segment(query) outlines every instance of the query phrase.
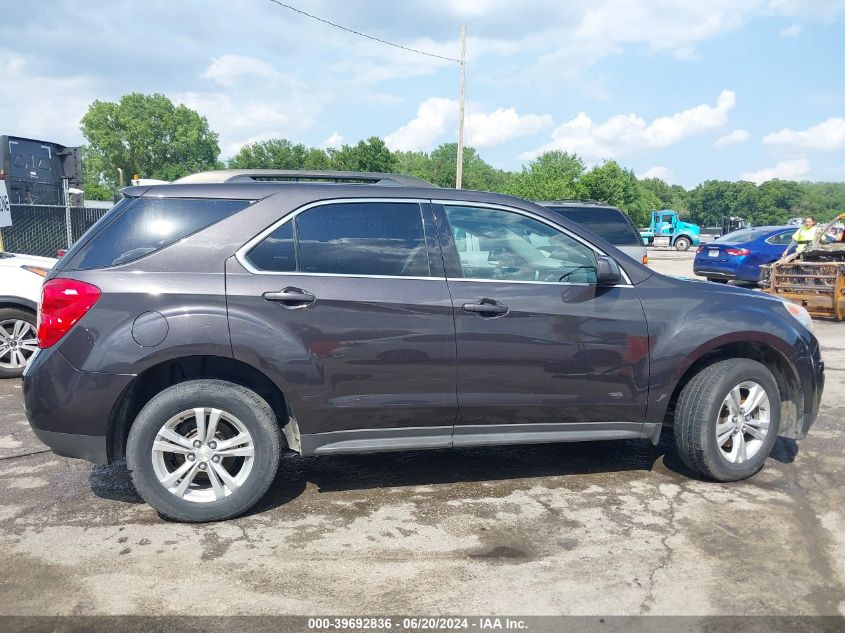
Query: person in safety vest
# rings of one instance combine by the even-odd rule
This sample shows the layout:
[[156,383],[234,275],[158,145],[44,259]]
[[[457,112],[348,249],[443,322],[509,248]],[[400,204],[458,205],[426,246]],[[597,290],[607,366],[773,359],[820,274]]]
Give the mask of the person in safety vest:
[[815,218],[811,216],[804,217],[803,224],[793,235],[790,243],[784,251],[783,256],[785,257],[789,251],[793,246],[797,245],[796,252],[799,253],[803,251],[809,243],[818,237],[821,229],[816,224]]

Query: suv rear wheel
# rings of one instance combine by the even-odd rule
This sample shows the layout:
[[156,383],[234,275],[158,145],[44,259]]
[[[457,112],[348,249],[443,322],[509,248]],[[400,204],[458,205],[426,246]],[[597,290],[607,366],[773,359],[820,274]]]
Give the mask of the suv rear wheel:
[[163,516],[182,521],[195,522],[227,519],[245,512],[259,501],[273,481],[279,464],[282,441],[278,422],[270,406],[260,397],[249,389],[222,380],[202,379],[184,382],[167,388],[147,403],[134,422],[127,443],[127,462],[133,473],[133,480],[140,495]]
[[775,379],[769,370],[758,362],[747,359],[733,359],[715,363],[694,376],[681,392],[677,404],[674,425],[675,443],[680,456],[687,466],[710,478],[720,481],[735,481],[750,477],[761,469],[777,438],[780,418],[780,395]]
[[0,312],[0,378],[14,378],[22,375],[28,361],[37,350],[36,316],[30,312],[16,308],[2,308]]

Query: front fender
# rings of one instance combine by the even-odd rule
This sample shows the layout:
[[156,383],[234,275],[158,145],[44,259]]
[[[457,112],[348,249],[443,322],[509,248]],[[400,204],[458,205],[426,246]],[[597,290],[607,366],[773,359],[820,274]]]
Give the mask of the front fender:
[[650,344],[650,390],[646,415],[647,422],[662,423],[678,383],[693,365],[707,355],[726,346],[757,345],[778,355],[789,365],[799,384],[806,384],[810,371],[805,360],[810,354],[811,335],[779,308],[777,301],[753,291],[702,282],[681,280],[656,275],[637,287],[647,316]]

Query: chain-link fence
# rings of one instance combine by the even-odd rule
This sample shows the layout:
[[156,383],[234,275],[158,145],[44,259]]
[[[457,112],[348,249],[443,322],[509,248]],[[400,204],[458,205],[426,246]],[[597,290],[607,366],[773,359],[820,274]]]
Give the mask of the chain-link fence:
[[12,226],[1,228],[5,251],[10,252],[50,257],[56,257],[57,249],[66,249],[75,241],[92,225],[110,209],[103,208],[70,207],[46,205],[13,205],[11,207]]

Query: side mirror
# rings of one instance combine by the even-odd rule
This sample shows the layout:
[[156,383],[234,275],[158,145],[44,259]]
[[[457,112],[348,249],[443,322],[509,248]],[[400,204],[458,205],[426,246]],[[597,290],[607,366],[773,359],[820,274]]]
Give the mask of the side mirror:
[[623,281],[623,276],[618,264],[610,256],[598,256],[597,263],[596,277],[598,286],[611,286],[619,284]]

